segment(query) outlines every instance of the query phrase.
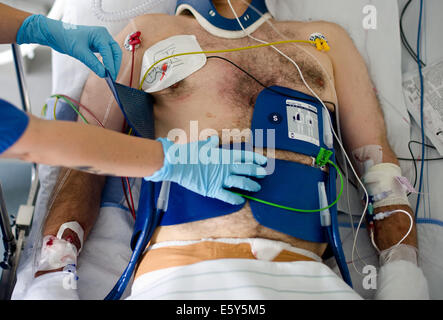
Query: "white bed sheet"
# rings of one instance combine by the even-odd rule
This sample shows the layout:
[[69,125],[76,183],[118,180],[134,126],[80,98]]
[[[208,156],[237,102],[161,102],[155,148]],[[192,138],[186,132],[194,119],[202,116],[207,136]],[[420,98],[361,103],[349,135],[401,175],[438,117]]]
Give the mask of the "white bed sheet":
[[[390,143],[398,156],[409,158],[407,144],[410,138],[410,120],[404,103],[401,86],[401,51],[398,24],[398,6],[396,0],[268,0],[268,5],[277,20],[324,20],[338,23],[348,31],[367,63],[385,115]],[[127,211],[118,206],[106,206],[101,209],[100,216],[91,234],[79,259],[79,294],[81,299],[102,299],[113,285],[125,267],[130,255],[129,242],[132,231],[132,222]],[[66,94],[78,99],[89,71],[79,63],[66,56],[53,53],[53,92]],[[85,8],[89,8],[90,0],[80,0],[69,3],[63,20],[69,22],[96,25],[105,25],[114,35],[127,23],[104,24],[99,21]],[[42,189],[39,195],[36,216],[37,220],[44,215],[47,200],[56,176],[57,168],[42,167]],[[29,244],[23,257],[13,298],[21,299],[31,278],[31,260],[32,245]],[[358,252],[368,264],[377,265],[377,260],[364,229],[360,233],[358,241]],[[378,10],[377,30],[366,30],[362,28],[363,8],[367,5],[373,5]],[[340,230],[347,260],[351,261],[352,232],[345,222]],[[350,264],[350,268],[355,288],[364,298],[373,298],[374,291],[362,289],[362,279]],[[357,214],[362,210],[356,191],[350,188],[350,197],[352,213]],[[425,274],[436,274],[441,268],[439,264],[433,263],[424,268]],[[172,13],[174,1],[166,1],[165,7],[157,8],[156,12]],[[402,163],[403,170],[412,178],[411,163]],[[106,2],[105,9],[111,10],[113,4],[122,5],[118,0]],[[346,201],[342,200],[339,204],[339,209],[348,212]],[[425,241],[421,248],[423,253],[427,250]],[[39,228],[34,226],[33,233],[37,236]],[[356,265],[361,272],[362,264],[356,261]],[[431,225],[438,232],[442,231],[437,226]],[[70,74],[70,78],[66,79],[66,74]],[[423,230],[420,224],[419,232]],[[138,1],[129,1],[133,4]]]
[[[443,254],[441,250],[443,246],[443,197],[441,197],[443,186],[443,161],[427,162],[424,168],[423,194],[418,215],[418,229],[420,253],[420,263],[428,279],[430,294],[433,299],[443,299]],[[443,7],[443,2],[439,0],[425,0],[424,5],[423,34],[422,41],[422,59],[425,63],[430,64],[443,60],[443,43],[434,39],[440,35],[443,28],[443,21],[440,17]],[[416,48],[419,1],[413,1],[404,17],[404,24],[405,34],[414,49]],[[414,71],[418,73],[418,66],[403,48],[403,73]],[[411,136],[412,140],[422,141],[418,125],[413,120],[412,125]],[[426,157],[432,158],[441,156],[436,152],[428,148]],[[421,152],[419,145],[413,145],[414,154],[418,156]],[[408,0],[399,0],[400,10]],[[411,173],[415,169],[411,165]]]

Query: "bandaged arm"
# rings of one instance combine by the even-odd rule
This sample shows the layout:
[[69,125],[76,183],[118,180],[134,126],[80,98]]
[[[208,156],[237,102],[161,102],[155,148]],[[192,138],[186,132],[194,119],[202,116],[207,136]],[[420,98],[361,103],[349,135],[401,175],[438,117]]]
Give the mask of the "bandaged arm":
[[[379,261],[380,267],[378,275],[376,299],[393,299],[406,300],[429,299],[429,294],[427,282],[422,271],[418,266],[418,259],[417,238],[413,212],[410,207],[406,192],[397,178],[402,176],[400,167],[391,163],[380,163],[368,169],[363,178],[368,194],[378,200],[374,201],[375,227],[374,233],[376,246],[379,251]],[[405,239],[404,237],[410,231],[409,235]]]

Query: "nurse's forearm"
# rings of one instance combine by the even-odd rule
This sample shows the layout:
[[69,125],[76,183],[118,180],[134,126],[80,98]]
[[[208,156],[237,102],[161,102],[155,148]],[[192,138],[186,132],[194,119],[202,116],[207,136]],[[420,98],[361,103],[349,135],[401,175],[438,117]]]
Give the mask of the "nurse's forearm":
[[18,158],[25,161],[72,168],[95,174],[135,177],[143,177],[151,175],[163,166],[164,155],[161,143],[157,141],[133,137],[98,127],[74,122],[42,120],[31,115],[29,125],[22,137],[2,155],[8,158]]
[[16,43],[16,38],[17,32],[26,18],[31,15],[31,13],[25,12],[11,7],[4,4],[0,4],[0,44],[11,43]]

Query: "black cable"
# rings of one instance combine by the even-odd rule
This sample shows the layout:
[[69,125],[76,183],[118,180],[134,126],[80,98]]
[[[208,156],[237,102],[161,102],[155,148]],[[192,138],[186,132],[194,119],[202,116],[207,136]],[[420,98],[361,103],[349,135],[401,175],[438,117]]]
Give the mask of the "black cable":
[[[408,41],[406,36],[405,35],[403,27],[403,19],[406,12],[412,1],[413,0],[408,0],[408,1],[403,8],[400,17],[400,30],[401,40],[406,49],[413,59],[418,63],[418,57],[416,53],[412,48]],[[420,62],[425,68],[426,64],[421,60],[420,61]]]
[[[229,63],[237,68],[248,76],[255,81],[261,86],[277,94],[293,99],[307,101],[318,103],[319,101],[316,99],[309,99],[297,97],[292,96],[288,94],[280,92],[279,91],[269,87],[264,84],[259,80],[247,71],[230,60],[226,58],[219,56],[208,56],[207,59],[213,58],[217,58],[225,61]],[[331,104],[334,108],[334,110],[336,110],[336,106],[333,102],[327,101],[322,101],[326,104]]]
[[[402,157],[397,158],[398,160],[407,161],[413,161],[414,163],[415,174],[414,189],[416,185],[417,175],[417,166],[416,164],[417,160],[414,156],[411,148],[411,144],[414,143],[418,144],[422,144],[421,142],[413,140],[410,140],[408,144],[408,148],[412,158],[400,158]],[[438,157],[436,158],[426,158],[422,160],[424,161],[439,161],[443,160],[443,157]],[[351,184],[354,188],[358,189],[357,185],[351,180],[343,174]],[[433,146],[428,144],[424,144],[426,148],[427,147],[435,150],[436,148]],[[338,161],[337,164],[342,172],[344,172],[339,163]]]
[[[416,160],[414,156],[411,148],[411,144],[413,143],[420,144],[421,146],[422,142],[411,140],[408,144],[408,148],[411,155],[412,159],[406,158],[397,158],[400,160],[409,161],[413,161],[414,167],[414,173],[415,175],[413,187],[415,188],[416,187],[417,179],[417,165]],[[422,160],[424,161],[436,161],[443,160],[443,157],[438,157],[440,158],[426,158]],[[433,149],[437,149],[433,146],[428,144],[423,144],[424,146]],[[411,193],[408,194],[408,195],[409,196]]]

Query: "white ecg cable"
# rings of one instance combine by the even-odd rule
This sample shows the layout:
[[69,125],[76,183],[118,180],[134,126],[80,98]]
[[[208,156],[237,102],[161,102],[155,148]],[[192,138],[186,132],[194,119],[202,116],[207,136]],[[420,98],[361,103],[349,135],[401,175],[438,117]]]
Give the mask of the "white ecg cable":
[[[379,213],[374,215],[374,220],[378,220],[376,221],[382,220],[392,215],[393,214],[398,212],[406,214],[409,217],[410,221],[410,226],[408,230],[401,240],[395,245],[394,244],[393,248],[398,246],[409,236],[411,232],[413,227],[414,221],[411,214],[405,210],[399,209],[395,209],[395,210],[384,212]],[[372,243],[375,248],[379,253],[381,252],[379,249],[376,245],[374,240],[373,239],[373,234],[371,238]]]

